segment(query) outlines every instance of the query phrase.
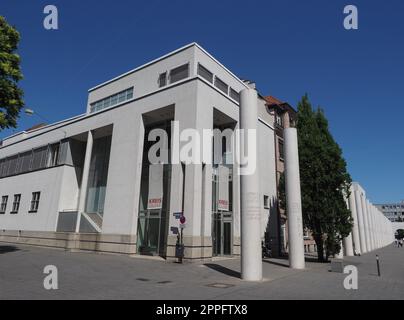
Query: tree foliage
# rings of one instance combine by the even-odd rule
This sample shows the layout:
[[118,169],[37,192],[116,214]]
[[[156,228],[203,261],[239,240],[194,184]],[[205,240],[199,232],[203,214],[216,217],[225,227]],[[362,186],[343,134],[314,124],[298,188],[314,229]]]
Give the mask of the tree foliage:
[[20,36],[17,30],[8,24],[4,17],[0,16],[0,129],[11,128],[15,128],[17,125],[17,120],[21,109],[24,105],[23,98],[23,91],[18,87],[18,82],[23,78],[20,68],[20,57],[16,52],[20,38]]
[[[337,254],[341,250],[340,241],[352,231],[352,220],[350,211],[347,207],[345,194],[348,197],[351,181],[341,149],[332,136],[329,130],[328,123],[323,110],[319,108],[314,112],[306,94],[298,104],[298,119],[297,123],[299,150],[299,158],[301,185],[303,219],[304,227],[311,231],[316,242],[320,261],[327,260],[329,255]],[[326,255],[325,260],[323,253],[326,248]]]

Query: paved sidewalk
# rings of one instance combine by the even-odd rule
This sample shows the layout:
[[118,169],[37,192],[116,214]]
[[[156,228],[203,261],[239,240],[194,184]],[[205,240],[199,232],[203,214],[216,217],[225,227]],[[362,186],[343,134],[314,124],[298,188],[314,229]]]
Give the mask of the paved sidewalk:
[[[239,279],[240,265],[239,259],[217,259],[210,263],[180,264],[166,262],[159,259],[148,259],[114,255],[105,255],[90,253],[74,253],[53,249],[14,245],[0,243],[0,299],[180,299],[201,299],[205,300],[228,299],[404,299],[404,249],[391,246],[360,257],[345,258],[345,263],[357,266],[359,273],[359,290],[345,290],[343,286],[345,274],[329,272],[329,264],[322,264],[315,262],[307,262],[307,268],[303,271],[288,269],[287,260],[277,259],[266,259],[263,264],[264,281],[259,283],[246,282]],[[58,268],[59,282],[59,289],[50,291],[44,289],[43,280],[46,276],[43,272],[45,265],[54,265]],[[380,255],[382,277],[377,276],[375,253]]]

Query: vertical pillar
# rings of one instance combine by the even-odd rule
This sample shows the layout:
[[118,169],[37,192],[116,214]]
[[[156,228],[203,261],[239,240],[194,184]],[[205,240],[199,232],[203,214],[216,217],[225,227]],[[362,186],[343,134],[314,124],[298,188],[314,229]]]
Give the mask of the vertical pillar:
[[[241,275],[242,279],[250,281],[258,281],[262,280],[262,260],[260,212],[259,179],[257,161],[257,142],[256,137],[258,116],[257,93],[254,89],[248,88],[241,91],[240,100],[240,123],[241,135],[245,138],[241,140],[240,147],[240,154],[244,157],[246,157],[247,163],[243,163],[241,170],[241,234]],[[254,141],[247,140],[249,132],[256,135]],[[256,167],[254,172],[246,172],[250,166]],[[247,141],[254,144],[256,145],[248,145]]]
[[93,135],[92,131],[89,131],[87,137],[87,141],[85,154],[85,158],[83,168],[82,179],[80,189],[78,207],[78,213],[76,225],[76,233],[78,233],[80,228],[81,215],[85,210],[86,192],[87,192],[89,172],[90,168],[92,152],[93,144]]
[[358,224],[360,240],[360,252],[362,253],[366,253],[367,251],[365,234],[364,213],[362,206],[362,199],[361,192],[360,190],[356,190],[354,191],[355,197],[356,208],[358,219]]
[[349,201],[349,205],[351,212],[351,213],[353,220],[352,238],[355,251],[356,252],[352,252],[356,254],[361,254],[361,251],[359,234],[358,217],[356,207],[355,196],[353,188],[351,188],[350,192]]
[[372,250],[370,244],[369,225],[368,212],[367,207],[366,198],[364,194],[361,195],[361,200],[364,224],[364,230],[366,246],[367,252],[370,252]]
[[[352,256],[354,255],[353,251],[352,238],[352,229],[348,236],[343,239],[343,244],[344,252],[345,256]],[[348,209],[350,209],[349,200],[350,199],[345,196],[345,198],[346,204]],[[352,212],[351,215],[352,217]]]
[[373,232],[372,217],[372,213],[370,201],[367,198],[366,202],[368,219],[368,224],[369,234],[368,232],[369,237],[369,241],[370,251],[372,251],[374,250],[373,239]]
[[289,254],[289,264],[291,268],[300,269],[305,269],[304,248],[303,228],[301,198],[299,165],[298,148],[297,132],[296,128],[286,128],[284,131],[285,155],[285,170],[286,192],[287,212],[288,216]]

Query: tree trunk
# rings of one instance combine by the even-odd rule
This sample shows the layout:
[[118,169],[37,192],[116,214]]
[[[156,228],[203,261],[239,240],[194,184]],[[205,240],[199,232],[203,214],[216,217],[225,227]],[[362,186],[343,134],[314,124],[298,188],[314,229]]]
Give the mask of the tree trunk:
[[323,262],[325,261],[324,256],[324,245],[323,240],[321,235],[314,235],[314,239],[316,243],[317,248],[318,260],[319,262]]

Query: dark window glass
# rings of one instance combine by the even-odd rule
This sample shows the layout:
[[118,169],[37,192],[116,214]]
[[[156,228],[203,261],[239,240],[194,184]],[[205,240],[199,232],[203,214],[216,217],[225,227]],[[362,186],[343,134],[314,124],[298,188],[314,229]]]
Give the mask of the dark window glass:
[[188,77],[189,75],[189,64],[186,64],[179,67],[175,68],[170,71],[170,83],[174,83],[178,81],[182,80]]
[[0,213],[5,213],[7,207],[8,197],[9,196],[2,196],[2,200],[0,206]]
[[228,85],[221,80],[217,77],[215,77],[215,85],[218,89],[227,94],[228,94]]
[[240,95],[237,91],[232,88],[230,88],[230,97],[234,99],[235,101],[240,102]]
[[284,146],[283,141],[279,140],[279,157],[282,161],[284,158]]
[[199,75],[203,78],[211,83],[213,83],[213,73],[211,72],[200,64],[198,64],[198,75]]
[[39,207],[40,193],[41,192],[33,192],[32,195],[31,203],[30,208],[30,212],[37,212]]
[[12,207],[12,211],[10,212],[14,213],[18,213],[20,204],[21,194],[16,194],[15,196],[14,194],[14,199]]
[[162,72],[159,76],[158,82],[159,86],[159,87],[163,87],[167,85],[167,74],[165,71],[163,74]]

